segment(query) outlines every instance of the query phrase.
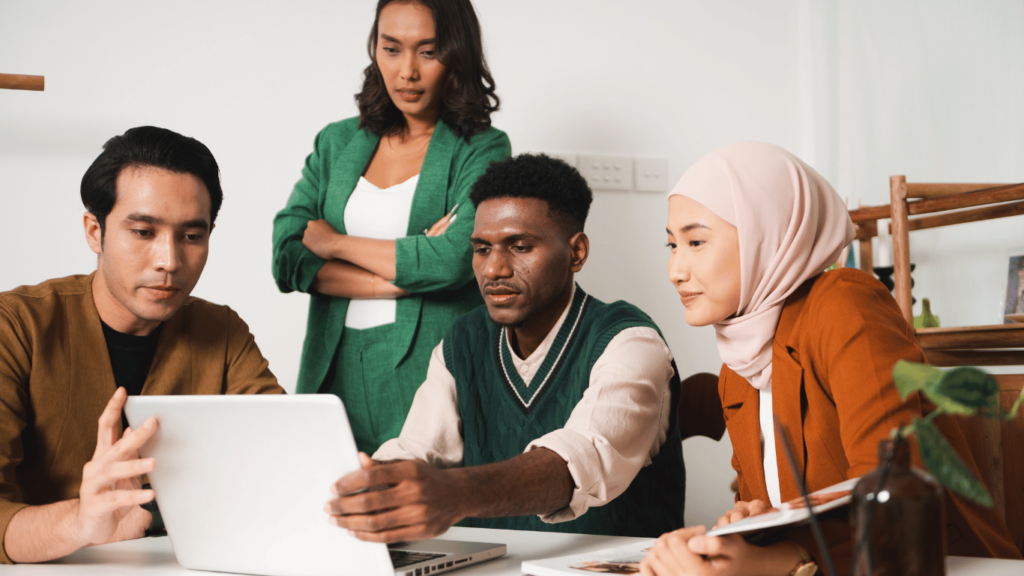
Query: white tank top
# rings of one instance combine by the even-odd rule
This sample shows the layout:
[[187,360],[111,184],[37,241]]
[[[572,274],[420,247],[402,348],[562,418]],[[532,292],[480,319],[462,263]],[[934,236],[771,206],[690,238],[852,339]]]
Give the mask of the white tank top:
[[[406,236],[412,204],[419,174],[405,181],[385,189],[378,188],[361,176],[345,207],[344,223],[347,235],[387,240],[395,240]],[[394,323],[396,316],[396,301],[392,299],[351,299],[345,321],[346,328],[364,329]]]
[[761,437],[763,464],[763,469],[770,505],[776,507],[782,504],[780,487],[779,472],[777,460],[774,422],[773,401],[771,383],[767,389],[759,391],[759,420]]

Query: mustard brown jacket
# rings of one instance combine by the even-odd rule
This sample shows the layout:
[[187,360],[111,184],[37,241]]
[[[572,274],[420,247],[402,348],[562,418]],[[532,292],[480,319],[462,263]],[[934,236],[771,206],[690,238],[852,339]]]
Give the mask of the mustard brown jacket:
[[[12,517],[24,507],[77,498],[84,465],[91,459],[95,446],[99,417],[116,386],[92,290],[93,275],[55,279],[0,294],[0,544]],[[192,297],[162,326],[152,365],[142,390],[143,395],[263,393],[283,393],[244,321],[230,308]],[[11,562],[0,545],[0,564]]]

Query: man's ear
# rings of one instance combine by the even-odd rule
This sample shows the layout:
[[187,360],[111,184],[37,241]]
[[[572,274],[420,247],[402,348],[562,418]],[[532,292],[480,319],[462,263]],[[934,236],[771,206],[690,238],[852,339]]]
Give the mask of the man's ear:
[[571,255],[570,268],[573,273],[577,273],[581,270],[589,255],[589,237],[583,232],[579,232],[570,237],[569,244]]
[[97,218],[93,213],[86,211],[83,217],[83,222],[86,239],[90,248],[95,254],[100,255],[102,251],[103,233]]

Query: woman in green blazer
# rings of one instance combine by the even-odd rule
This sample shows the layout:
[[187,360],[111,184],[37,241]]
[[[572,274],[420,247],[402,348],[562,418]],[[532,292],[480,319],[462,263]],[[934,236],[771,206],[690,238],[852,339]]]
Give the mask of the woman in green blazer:
[[363,89],[356,97],[361,115],[326,126],[317,136],[302,173],[284,209],[274,218],[273,273],[281,292],[301,291],[311,294],[297,393],[334,393],[343,400],[360,450],[372,454],[381,443],[399,435],[415,391],[425,378],[429,356],[455,319],[482,303],[471,269],[471,245],[474,211],[468,196],[473,184],[491,162],[509,157],[511,150],[506,134],[490,126],[490,114],[499,107],[493,81],[484,60],[479,24],[469,0],[420,0],[414,3],[379,0],[368,44],[371,62],[365,71]]

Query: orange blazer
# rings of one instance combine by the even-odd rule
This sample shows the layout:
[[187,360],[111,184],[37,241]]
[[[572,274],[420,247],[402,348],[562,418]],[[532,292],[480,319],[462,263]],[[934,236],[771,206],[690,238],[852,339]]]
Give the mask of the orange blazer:
[[[893,382],[892,368],[899,359],[924,363],[924,355],[892,296],[877,279],[859,270],[846,268],[827,272],[805,282],[785,303],[773,344],[773,408],[786,431],[807,490],[811,492],[866,473],[877,465],[877,441],[888,436],[892,429],[930,411],[931,405],[916,394],[902,402]],[[732,463],[738,474],[738,500],[768,500],[760,444],[758,391],[731,369],[724,366],[719,378],[719,393],[734,452]],[[1021,558],[1001,517],[996,513],[947,492],[947,541],[949,555]],[[850,563],[850,528],[845,518],[826,529],[838,570],[845,573]],[[962,432],[954,417],[942,416],[935,421],[965,461],[975,466]],[[776,444],[782,501],[800,497],[781,445]],[[817,557],[819,552],[807,529],[794,529],[791,536]],[[915,454],[916,466],[923,466]]]

